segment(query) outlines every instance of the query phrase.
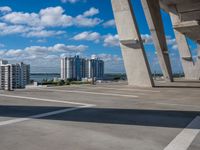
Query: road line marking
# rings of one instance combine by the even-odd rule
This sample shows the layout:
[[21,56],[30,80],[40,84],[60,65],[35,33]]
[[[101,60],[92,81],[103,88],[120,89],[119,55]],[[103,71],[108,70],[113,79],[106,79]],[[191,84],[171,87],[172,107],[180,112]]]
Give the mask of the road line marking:
[[56,103],[60,103],[71,104],[77,105],[92,106],[96,106],[92,104],[82,103],[68,101],[56,100],[48,99],[38,98],[30,97],[20,96],[12,95],[0,94],[0,96],[6,97],[17,98],[22,99],[26,99],[38,101],[52,102]]
[[110,96],[114,96],[125,97],[136,98],[140,96],[133,95],[129,95],[119,94],[109,93],[105,93],[93,92],[85,91],[71,90],[60,90],[52,89],[54,90],[45,89],[41,89],[39,90],[49,91],[53,91],[64,92],[73,93],[77,93],[81,94],[79,93],[86,94],[99,95]]
[[54,115],[68,112],[77,110],[91,107],[93,106],[79,106],[77,107],[76,107],[64,109],[59,110],[45,113],[34,115],[23,118],[14,119],[0,122],[0,126],[3,126],[13,124],[22,122],[30,120],[35,119],[41,118]]
[[121,91],[119,90],[124,91],[134,91],[147,92],[152,92],[155,93],[153,92],[158,93],[161,91],[146,90],[140,89],[135,89],[129,88],[131,89],[124,88],[120,89],[120,87],[118,88],[112,88],[104,87],[106,88],[102,87],[96,87],[94,88],[101,89],[106,89],[117,90]]
[[[108,89],[112,90],[125,91],[134,91],[147,92],[160,93],[160,91],[148,90],[141,89],[137,89],[129,88],[130,89],[126,88],[121,88],[120,90],[120,87],[116,88],[104,87],[97,87],[93,86],[95,87],[77,87],[80,88],[85,89],[83,88],[92,89]],[[50,88],[55,88],[53,87],[47,87]],[[57,88],[59,88],[58,86]]]
[[173,141],[169,143],[167,147],[166,146],[164,150],[187,150],[191,144],[192,142],[199,133],[200,131],[200,116],[198,116],[183,130],[177,135]]

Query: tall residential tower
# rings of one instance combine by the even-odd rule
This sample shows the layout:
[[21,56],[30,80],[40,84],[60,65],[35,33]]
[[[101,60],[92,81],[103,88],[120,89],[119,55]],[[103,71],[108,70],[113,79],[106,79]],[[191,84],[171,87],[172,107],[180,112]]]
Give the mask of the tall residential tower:
[[98,79],[102,79],[104,75],[104,61],[99,59],[100,58],[95,58],[87,59],[81,58],[78,56],[74,56],[76,57],[69,57],[61,58],[61,79],[65,80],[70,79],[76,80],[80,80],[83,78],[90,78],[94,77]]
[[29,83],[30,79],[30,65],[27,65],[21,62],[22,63],[12,64],[8,64],[8,61],[2,60],[0,60],[0,89],[5,90],[12,90],[18,88],[25,88],[25,86]]

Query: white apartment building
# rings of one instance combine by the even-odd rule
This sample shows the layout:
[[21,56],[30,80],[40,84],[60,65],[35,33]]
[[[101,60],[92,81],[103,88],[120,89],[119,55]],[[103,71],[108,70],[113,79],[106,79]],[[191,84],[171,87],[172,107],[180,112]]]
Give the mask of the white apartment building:
[[21,63],[13,64],[8,64],[8,61],[2,60],[0,60],[0,89],[5,90],[11,90],[19,88],[25,88],[25,86],[29,83],[30,79],[30,65],[27,65],[22,62]]
[[97,58],[87,59],[81,58],[78,56],[74,56],[76,57],[69,57],[61,58],[61,79],[65,80],[70,79],[76,80],[80,80],[83,78],[90,78],[94,77],[100,79],[102,79],[104,75],[104,64],[103,60],[101,60]]

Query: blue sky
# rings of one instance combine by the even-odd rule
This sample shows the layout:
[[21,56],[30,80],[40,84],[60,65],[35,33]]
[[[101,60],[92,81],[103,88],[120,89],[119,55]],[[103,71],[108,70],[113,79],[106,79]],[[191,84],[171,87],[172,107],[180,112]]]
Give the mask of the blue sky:
[[[71,56],[78,54],[84,57],[89,57],[94,54],[106,61],[105,62],[106,72],[124,72],[123,61],[118,41],[118,37],[114,23],[112,10],[110,0],[13,0],[0,0],[0,59],[8,59],[10,62],[23,61],[31,64],[31,72],[60,72],[60,57]],[[140,0],[132,0],[140,32],[142,36],[146,41],[145,44],[145,48],[152,70],[155,71],[160,72],[160,68],[156,56],[155,51],[147,24],[144,15],[141,5]],[[178,72],[182,71],[173,31],[169,17],[166,13],[162,12],[169,49],[174,72]],[[189,41],[194,57],[196,53],[196,46],[193,42]]]

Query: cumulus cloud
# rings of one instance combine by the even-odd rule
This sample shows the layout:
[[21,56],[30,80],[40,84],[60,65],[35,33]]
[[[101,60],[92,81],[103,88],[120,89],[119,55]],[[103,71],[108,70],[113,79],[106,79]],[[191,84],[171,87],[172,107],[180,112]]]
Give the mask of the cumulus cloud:
[[72,17],[64,14],[64,10],[62,7],[58,6],[56,7],[49,7],[45,9],[41,9],[39,13],[29,13],[17,12],[13,12],[9,13],[2,17],[4,20],[5,21],[14,24],[21,24],[31,26],[39,26],[46,27],[51,26],[49,27],[64,26],[71,26],[72,24]]
[[[178,46],[176,42],[176,39],[171,37],[172,36],[166,36],[166,41],[169,48],[173,50],[177,50],[178,48]],[[148,34],[142,34],[141,36],[143,40],[144,44],[149,45],[153,45],[154,44],[153,41],[152,36]]]
[[24,59],[32,59],[45,58],[49,56],[55,55],[59,56],[63,53],[78,52],[82,52],[84,51],[89,47],[85,45],[71,45],[59,44],[55,44],[55,45],[47,47],[45,46],[33,46],[27,47],[23,49],[16,49],[4,50],[0,50],[2,58],[9,59],[15,59],[19,58],[23,60]]
[[99,42],[101,37],[100,33],[96,32],[86,31],[81,33],[80,33],[76,35],[71,39],[73,39],[77,41],[84,40],[88,41],[92,41]]
[[119,46],[119,38],[117,34],[115,35],[109,34],[105,35],[101,35],[101,34],[97,32],[85,31],[76,35],[72,38],[73,40],[80,41],[84,40],[87,41],[94,41],[96,43],[100,42],[101,41],[102,41],[104,46],[109,47]]
[[119,46],[119,36],[117,34],[113,35],[109,34],[105,36],[104,37],[104,46],[107,46],[111,47],[115,46]]
[[106,28],[109,27],[116,27],[116,25],[114,19],[107,21],[104,23],[103,22],[103,26]]
[[72,22],[73,18],[72,17],[65,14],[64,13],[64,9],[62,7],[58,6],[56,7],[51,7],[44,9],[41,10],[39,14],[41,19],[40,19],[42,26],[70,26],[72,25]]
[[102,19],[95,17],[96,18],[91,18],[94,16],[98,14],[99,14],[99,10],[93,7],[91,8],[83,13],[84,14],[79,15],[74,18],[74,22],[76,26],[85,27],[93,27],[103,22],[103,20],[100,20]]
[[102,53],[95,56],[105,61],[106,62],[112,61],[113,62],[118,62],[124,60],[122,58],[117,55],[108,54],[104,53]]
[[[93,27],[99,24],[104,20],[99,19],[101,18],[93,17],[98,14],[99,14],[99,10],[93,7],[79,15],[73,17],[69,15],[65,14],[65,10],[60,6],[54,7],[50,7],[43,9],[41,9],[38,13],[32,12],[34,13],[20,12],[13,12],[11,8],[4,6],[6,7],[0,7],[0,11],[4,12],[6,11],[7,13],[2,15],[0,19],[0,35],[19,34],[28,37],[47,37],[60,35],[66,33],[63,31],[58,31],[57,29],[58,27],[62,27],[62,28],[71,26],[86,27]],[[52,28],[56,28],[53,31]]]
[[83,16],[86,17],[91,17],[95,15],[99,14],[99,10],[93,7],[88,10],[84,12]]
[[66,32],[62,31],[56,31],[44,30],[41,30],[37,31],[31,31],[25,34],[26,37],[49,37],[63,34]]
[[103,21],[101,19],[97,18],[88,18],[81,15],[79,15],[79,17],[78,15],[74,21],[77,26],[84,27],[93,27],[101,23]]
[[23,33],[28,31],[28,29],[21,25],[8,25],[5,23],[0,23],[0,35],[7,35],[12,34]]
[[2,6],[4,7],[0,7],[0,12],[3,13],[7,13],[12,11],[12,9],[11,8],[7,6]]
[[175,44],[173,45],[172,46],[173,51],[174,50],[178,50],[178,46],[179,45]]
[[176,39],[171,37],[172,36],[166,36],[167,44],[172,45],[176,44]]
[[75,3],[79,1],[80,0],[61,0],[62,3],[67,3],[67,2],[71,3]]
[[105,53],[100,53],[102,54],[98,54],[95,56],[103,60],[104,60],[105,64],[105,72],[114,73],[125,72],[125,70],[123,60],[121,56],[111,54]]
[[142,34],[141,37],[145,45],[146,44],[153,44],[153,41],[151,35],[147,34]]
[[5,35],[18,34],[22,36],[29,37],[47,37],[60,35],[66,33],[63,31],[58,31],[50,30],[46,30],[41,27],[31,27],[23,25],[9,25],[5,23],[0,23],[0,35]]
[[11,12],[7,14],[2,17],[4,21],[9,23],[16,24],[32,26],[51,27],[68,27],[73,25],[82,26],[87,26],[91,27],[97,25],[103,21],[99,18],[91,18],[95,15],[99,14],[99,10],[93,7],[81,14],[75,17],[65,14],[65,10],[60,6],[56,6],[58,7],[50,7],[43,9],[40,10],[39,13],[33,13],[15,12]]

